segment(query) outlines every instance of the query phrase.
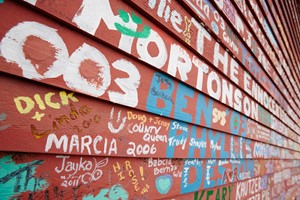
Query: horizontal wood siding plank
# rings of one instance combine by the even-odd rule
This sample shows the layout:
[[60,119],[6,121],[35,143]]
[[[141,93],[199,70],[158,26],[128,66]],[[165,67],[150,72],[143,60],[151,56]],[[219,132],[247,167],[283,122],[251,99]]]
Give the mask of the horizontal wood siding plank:
[[0,3],[0,199],[32,200],[37,199],[53,200],[72,199],[96,200],[154,199],[193,200],[228,199],[242,200],[247,199],[300,199],[300,136],[299,19],[299,5],[298,1],[275,2],[268,0],[55,0],[7,0]]

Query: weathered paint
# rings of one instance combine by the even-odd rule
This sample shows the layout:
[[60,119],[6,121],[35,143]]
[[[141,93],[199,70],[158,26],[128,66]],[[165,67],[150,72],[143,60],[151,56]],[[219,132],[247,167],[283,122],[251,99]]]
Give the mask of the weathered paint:
[[[151,93],[148,99],[147,103],[141,103],[138,98],[139,91],[138,84],[141,81],[151,82],[148,78],[149,73],[144,71],[151,70],[143,68],[141,64],[129,62],[124,59],[107,62],[105,55],[105,49],[108,50],[105,46],[96,45],[102,48],[98,49],[77,40],[78,45],[82,45],[71,55],[69,59],[64,59],[67,55],[67,48],[75,42],[68,44],[67,39],[62,39],[60,35],[56,34],[52,28],[36,22],[24,22],[10,29],[7,36],[3,40],[2,51],[7,62],[20,63],[26,58],[19,58],[9,54],[9,50],[10,46],[15,46],[16,50],[22,55],[22,42],[20,45],[15,45],[15,41],[22,40],[17,33],[14,39],[10,39],[11,35],[15,35],[16,31],[20,33],[19,29],[26,29],[33,30],[37,28],[43,28],[44,35],[38,35],[41,33],[27,33],[31,39],[31,34],[46,38],[48,33],[57,39],[47,42],[56,45],[62,55],[58,57],[53,66],[46,72],[44,76],[40,76],[32,64],[21,66],[22,70],[22,74],[18,74],[13,68],[6,68],[2,70],[13,74],[17,74],[30,79],[40,79],[44,82],[91,95],[129,106],[140,107],[140,104],[145,105],[147,110],[161,115],[160,107],[152,106],[160,97],[156,94],[161,94],[161,92],[155,92],[159,89],[153,87],[161,84],[152,81]],[[195,56],[191,56],[181,48],[177,49],[178,45],[171,45],[169,51],[169,55],[165,52],[161,53],[160,48],[158,54],[165,58],[170,57],[166,71],[170,73],[175,63],[171,62],[172,59],[178,59],[182,57],[175,52],[183,52],[183,58],[191,65],[192,59],[196,63],[189,73],[198,73],[198,77],[189,79],[196,87],[200,85],[203,92],[218,100],[222,99],[222,103],[230,104],[235,110],[240,111],[255,120],[257,120],[267,126],[276,130],[275,127],[282,126],[286,133],[289,128],[283,124],[275,117],[251,100],[248,95],[244,95],[240,89],[236,89],[224,79],[222,79],[216,72],[209,68],[209,73],[203,73],[207,65],[203,65]],[[85,56],[87,52],[98,54],[97,62],[104,62],[106,67],[101,69],[102,73],[108,74],[103,78],[100,89],[96,89],[94,81],[101,81],[102,78],[92,78],[86,79],[79,74],[79,63],[78,62],[87,58],[79,58],[75,69],[73,58]],[[118,91],[109,91],[113,84],[109,75],[110,69],[109,64],[120,70],[120,65],[125,64],[129,65],[127,69],[131,75],[128,79],[118,79],[117,86],[121,88],[125,94],[123,94]],[[274,113],[275,113],[298,132],[299,131],[295,124],[291,121],[284,111],[274,104],[274,101],[268,97],[267,93],[261,91],[262,102]],[[186,101],[185,99],[181,100],[180,98],[189,92],[189,96],[196,96],[195,92],[179,84],[177,92],[170,88],[167,95],[162,97],[166,101],[172,96],[176,95],[176,102]],[[166,111],[161,114],[171,116],[171,111],[175,108],[174,116],[176,117],[178,110],[170,104],[174,104],[173,99],[167,101]],[[60,63],[64,63],[67,69],[64,72],[58,68]],[[61,73],[65,83],[58,81],[53,82],[53,80],[61,80]],[[265,120],[264,115],[270,116],[272,120]],[[130,80],[131,84],[125,88],[124,84]],[[190,117],[185,115],[187,119],[183,119],[191,123]],[[138,56],[145,56],[143,49]],[[198,104],[202,102],[198,94]],[[212,86],[217,83],[216,91]],[[146,55],[145,59],[153,60]],[[186,78],[188,72],[183,72]],[[87,72],[83,71],[84,75],[87,76]],[[117,51],[115,57],[119,57]],[[195,124],[199,120],[196,117]],[[160,47],[164,50],[165,45]],[[197,65],[202,66],[200,70]],[[147,78],[142,76],[147,74]],[[144,41],[138,41],[139,44]],[[142,92],[148,93],[148,90]],[[124,100],[120,100],[121,96]],[[138,44],[137,49],[140,49]],[[93,83],[91,86],[90,81]],[[198,110],[196,109],[196,115]]]
[[[292,67],[288,67],[286,62],[284,58],[281,57],[281,59],[279,63],[278,55],[280,50],[276,48],[274,52],[273,48],[271,48],[270,44],[267,40],[258,24],[254,19],[254,17],[250,11],[249,7],[247,4],[244,8],[243,13],[244,17],[246,18],[250,25],[251,29],[258,38],[265,51],[268,55],[270,59],[270,61],[274,63],[275,68],[279,74],[283,79],[284,80],[288,80],[284,82],[292,95],[293,98],[299,98],[299,96],[293,96],[295,95],[299,95],[299,89],[292,75],[290,69]],[[289,77],[289,79],[286,78]]]
[[[291,156],[300,157],[300,144],[288,140],[279,134],[233,111],[228,108],[221,112],[217,107],[206,112],[213,112],[210,120],[204,116],[204,122],[200,123],[201,127],[181,121],[160,116],[130,108],[109,103],[75,93],[39,84],[32,84],[27,81],[12,77],[1,76],[0,83],[12,89],[6,95],[8,101],[2,111],[7,114],[6,123],[12,124],[5,134],[0,135],[1,141],[3,141],[2,150],[11,151],[43,152],[94,155],[141,157],[198,158],[196,157],[209,158],[287,158]],[[26,116],[26,120],[16,122],[14,117],[17,112],[20,117]],[[30,149],[25,145],[20,147],[20,142],[32,145]],[[225,130],[236,135],[224,134]],[[17,84],[24,88],[13,87]],[[208,122],[214,130],[209,129]],[[261,142],[257,142],[248,139],[254,139]]]
[[[109,52],[111,57],[120,57],[119,53],[109,51],[106,47],[99,44],[100,50],[88,45],[82,44],[70,57],[70,61],[65,59],[56,60],[58,63],[62,62],[66,64],[66,69],[64,73],[58,70],[57,63],[44,76],[40,76],[32,65],[27,67],[23,66],[21,75],[30,79],[35,78],[40,79],[44,82],[91,95],[110,100],[116,103],[120,103],[126,105],[136,107],[167,116],[173,116],[182,120],[199,124],[199,112],[203,112],[199,107],[194,114],[191,109],[189,114],[177,114],[184,107],[173,106],[178,102],[182,102],[187,103],[187,99],[184,98],[185,95],[198,97],[190,100],[189,104],[197,106],[203,102],[203,95],[192,90],[192,89],[185,86],[172,80],[165,75],[163,79],[172,85],[166,92],[161,91],[158,87],[162,84],[161,79],[156,77],[163,76],[156,73],[150,68],[144,68],[139,62],[122,59],[110,61],[107,64],[105,55]],[[118,81],[115,81],[117,84],[126,94],[123,94],[118,91],[110,90],[110,88],[114,86],[109,75],[102,81],[101,86],[98,90],[94,85],[90,85],[89,82],[95,82],[94,78],[87,80],[79,75],[78,66],[73,68],[73,58],[80,55],[86,51],[95,52],[102,56],[98,62],[105,62],[106,67],[102,70],[108,75],[111,69],[108,64],[112,63],[114,68],[121,69],[119,66],[122,64],[127,64],[131,75],[130,79],[116,77]],[[233,107],[237,110],[241,110],[252,118],[257,120],[275,130],[275,127],[282,126],[287,137],[288,128],[276,118],[271,115],[261,107],[259,107],[246,96],[243,99],[243,104],[241,98],[243,97],[241,92],[238,88],[234,94],[235,100]],[[207,80],[207,94],[211,90],[211,95],[215,96],[220,94],[221,89],[221,85],[219,77],[212,71],[207,77],[205,76],[201,81]],[[55,35],[61,41],[56,45],[62,45],[62,51],[67,55],[66,48],[63,48],[64,42],[59,38],[60,36],[50,31],[53,29],[38,23],[27,23],[20,24],[16,27],[11,29],[12,33],[18,31],[18,28],[35,27],[43,27],[45,32]],[[16,41],[9,39],[9,35],[3,39],[4,43],[2,51],[5,55],[6,61],[11,62],[23,62],[11,56],[8,50],[9,43]],[[212,103],[220,110],[225,112],[226,108],[222,108],[222,105],[209,99],[209,109],[212,110]],[[158,105],[154,106],[159,99],[163,99],[167,105],[163,109]],[[144,85],[151,83],[150,89],[141,90],[138,83]],[[219,88],[216,93],[212,88],[215,81],[219,81]],[[18,74],[14,68],[5,68],[4,71],[11,73]],[[146,93],[147,99],[137,99],[142,93]],[[124,87],[124,83],[131,79],[131,86]],[[207,119],[208,113],[212,113],[212,111],[205,113],[205,119],[210,121],[212,117]],[[211,122],[207,121],[206,126],[210,126]],[[53,79],[47,79],[48,76],[52,76],[53,73]],[[149,78],[152,70],[152,80]],[[79,38],[76,42],[81,45]],[[64,82],[59,81],[62,77]],[[148,95],[148,91],[152,92]],[[88,73],[84,71],[81,73]],[[145,100],[148,102],[141,102]],[[124,100],[120,99],[121,96]],[[55,82],[52,80],[58,80]],[[20,47],[15,47],[20,49]],[[229,96],[228,98],[233,98]]]
[[[286,46],[285,46],[281,37],[279,33],[279,30],[276,25],[275,21],[270,12],[270,10],[267,4],[264,0],[259,1],[261,2],[256,2],[257,5],[261,4],[261,8],[264,12],[266,14],[266,18],[263,17],[265,16],[260,16],[263,14],[257,13],[259,19],[262,19],[264,24],[263,28],[267,29],[268,32],[272,30],[274,32],[275,36],[275,40],[271,40],[271,42],[274,41],[278,41],[279,45],[279,46],[282,50],[283,53],[286,59],[287,58],[291,55],[291,49],[287,50]],[[294,65],[294,70],[297,72],[295,73],[299,73],[299,70],[297,66],[298,60],[297,63],[293,63]],[[268,26],[270,25],[272,29],[271,30]],[[297,55],[296,58],[297,59],[298,59],[298,55],[296,54],[293,55]],[[260,12],[258,8],[256,12]],[[274,46],[277,48],[278,46],[278,44]],[[274,36],[270,36],[273,38],[274,38]],[[271,31],[270,34],[271,35],[272,35]],[[279,56],[281,56],[280,53]]]
[[[171,3],[168,5],[178,9],[173,11],[178,13],[182,17],[190,19],[190,31],[189,44],[202,55],[207,59],[210,60],[210,64],[213,64],[222,70],[223,74],[229,76],[234,83],[238,85],[262,105],[266,107],[275,115],[279,118],[281,114],[278,113],[279,106],[275,101],[274,104],[278,109],[275,109],[270,106],[266,105],[264,100],[258,100],[260,99],[257,94],[256,87],[261,88],[257,81],[256,83],[255,77],[259,77],[260,81],[266,85],[267,84],[271,83],[271,81],[267,81],[266,76],[263,71],[259,71],[252,68],[258,68],[258,66],[250,64],[250,62],[246,62],[245,55],[247,51],[238,40],[236,36],[231,36],[235,38],[236,46],[242,46],[236,56],[240,58],[240,62],[248,63],[248,70],[252,71],[253,77],[252,77],[246,72],[243,69],[231,55],[226,52],[213,37],[200,26],[200,22],[198,22],[185,11],[185,12],[177,8],[179,7],[175,2]],[[154,11],[154,13],[160,13],[159,4],[152,8],[152,7],[140,1],[134,1],[147,12]],[[218,38],[224,38],[224,33],[228,32],[232,32],[232,30],[227,28],[227,24],[220,20],[219,23],[210,23],[220,27],[220,31],[218,32],[221,37]],[[207,20],[212,19],[213,17],[213,10],[215,14],[217,12],[211,4],[207,5]],[[200,49],[196,46],[198,45],[200,30],[205,37],[205,41],[203,41],[204,49]],[[171,23],[172,22],[165,22],[162,17],[157,16],[156,19],[169,28]],[[298,122],[298,118],[293,110],[288,106],[289,114],[293,117],[297,117],[293,119]],[[185,34],[180,33],[175,29],[170,28],[174,33],[180,37],[185,38]],[[206,45],[207,47],[214,46],[214,51],[210,52],[210,48],[205,49]],[[223,103],[230,104],[230,100],[229,103],[222,98],[220,99]],[[271,94],[275,99],[276,90]],[[193,9],[195,6],[192,2],[188,1],[189,5],[193,5]],[[197,83],[196,88],[203,91],[202,87],[199,88]],[[223,39],[222,40],[225,44],[229,40]],[[272,97],[268,97],[269,101],[273,101]],[[265,88],[271,88],[271,86],[265,86]],[[284,102],[283,105],[287,106],[286,102]],[[202,66],[206,62],[201,62]],[[225,90],[223,87],[221,93]],[[158,7],[156,12],[155,7]],[[192,33],[197,33],[198,30],[198,35]],[[211,73],[210,70],[206,73]],[[233,91],[237,91],[234,88]],[[270,89],[269,92],[272,92]],[[222,32],[222,28],[224,29]]]
[[300,198],[300,139],[299,62],[298,46],[292,41],[298,38],[285,27],[299,30],[289,23],[299,21],[299,15],[294,12],[287,14],[291,9],[290,3],[277,3],[271,6],[269,1],[190,0],[178,1],[149,0],[141,1],[87,0],[65,1],[24,0],[0,2],[2,18],[0,25],[0,83],[1,87],[0,114],[0,190],[2,199],[283,199]]
[[[101,15],[97,15],[97,20],[100,24],[88,21],[80,21],[86,17],[90,17],[84,11],[77,15],[78,10],[82,9],[87,10],[90,5],[83,2],[80,8],[78,7],[72,9],[75,16],[71,21],[71,17],[66,18],[66,16],[59,14],[64,7],[54,4],[46,5],[42,2],[37,2],[36,5],[46,11],[58,17],[71,23],[75,22],[75,26],[83,30],[96,36],[96,37],[108,42],[122,50],[130,53],[138,58],[147,62],[155,67],[159,68],[189,84],[201,91],[206,89],[205,84],[207,82],[205,76],[209,76],[211,81],[217,81],[212,77],[215,73],[206,70],[201,68],[206,68],[206,63],[201,61],[200,56],[199,59],[195,55],[179,45],[177,41],[169,37],[166,44],[162,42],[160,33],[163,32],[152,23],[144,19],[145,24],[151,24],[152,31],[155,33],[155,36],[149,38],[150,42],[154,37],[159,41],[155,42],[159,51],[155,54],[159,55],[153,58],[142,53],[150,54],[147,52],[143,52],[139,51],[139,48],[133,49],[135,39],[130,40],[130,48],[123,45],[123,37],[120,37],[111,20],[107,21],[104,16],[103,21]],[[244,86],[246,92],[250,95],[252,95],[252,87],[255,87],[255,81],[248,77],[246,73],[239,72],[240,67],[239,67],[234,59],[229,59],[225,49],[221,48],[216,40],[205,40],[204,36],[199,37],[205,33],[206,37],[210,38],[210,35],[200,25],[197,21],[193,20],[195,22],[190,24],[191,34],[191,42],[200,54],[205,56],[210,62],[215,64],[219,69],[222,65],[223,62],[225,67],[221,69],[225,75],[229,76],[236,84]],[[267,107],[272,112],[284,122],[288,123],[295,130],[299,129],[299,127],[295,127],[285,113],[277,104],[272,103],[273,107],[265,104],[265,102],[275,102],[267,93],[263,93],[268,100],[264,101],[265,97],[261,98],[260,103]],[[214,91],[210,88],[207,89],[211,96],[220,100],[221,100],[220,94],[222,94],[221,83],[222,78],[217,77],[219,81],[217,91]],[[111,2],[105,1],[105,6],[97,7],[99,13],[107,12],[107,9],[114,11],[114,4]],[[127,13],[137,13],[137,11],[119,2],[117,7],[120,9],[127,10]],[[109,27],[105,31],[109,32],[109,34],[103,34],[104,30],[100,33],[96,31],[101,25],[101,23],[105,23]],[[107,36],[115,33],[117,38],[121,38],[117,44],[115,39],[113,42],[110,37]],[[244,95],[239,95],[240,91],[233,90],[237,97],[241,96],[241,101],[246,98],[246,104],[248,100]],[[113,12],[109,12],[109,17],[117,20],[116,16]],[[240,109],[237,105],[238,111],[244,112],[243,105]],[[227,103],[226,98],[222,98],[222,103]],[[149,41],[145,41],[145,45],[141,46],[148,46]],[[194,78],[191,74],[198,74],[198,76]],[[141,43],[141,40],[137,39],[137,44]],[[186,60],[183,64],[179,59]],[[156,61],[160,58],[162,58],[160,63]],[[238,101],[236,98],[230,97],[234,100]],[[73,4],[68,6],[76,7]],[[256,94],[253,98],[258,98]],[[238,81],[237,77],[242,80]],[[250,113],[253,117],[253,112]],[[209,47],[204,49],[202,47]],[[197,49],[201,47],[202,49]],[[198,59],[193,59],[195,57]],[[253,86],[252,81],[254,81]]]
[[[192,192],[195,191],[194,196],[204,195],[209,196],[213,190],[217,194],[218,189],[226,187],[230,184],[228,191],[231,190],[232,198],[236,195],[238,199],[253,195],[266,189],[267,184],[274,185],[284,184],[284,182],[290,179],[292,174],[295,175],[292,182],[288,185],[288,189],[298,183],[299,174],[299,162],[287,161],[283,164],[282,161],[274,160],[252,160],[220,159],[210,159],[206,160],[198,159],[175,159],[153,158],[127,158],[80,156],[41,154],[34,154],[17,153],[13,154],[1,154],[2,163],[1,168],[9,174],[3,174],[0,178],[1,187],[12,189],[15,197],[20,197],[25,199],[30,197],[34,198],[45,197],[51,199],[59,197],[65,199],[70,198],[99,199],[106,197],[110,199],[126,198],[164,198]],[[28,184],[34,184],[35,188],[29,188]],[[212,188],[218,186],[219,188]]]
[[[298,86],[294,88],[298,91],[299,85],[299,80],[297,75],[296,74],[295,70],[296,62],[293,53],[289,52],[291,54],[287,55],[290,56],[288,60],[286,60],[285,56],[284,58],[281,50],[280,50],[276,40],[270,28],[269,24],[264,17],[261,12],[259,6],[256,1],[257,0],[254,0],[250,1],[250,8],[252,8],[256,16],[259,20],[259,23],[266,33],[269,39],[270,43],[275,51],[277,55],[277,58],[282,61],[284,69],[288,75],[293,77],[294,81],[296,81],[297,85]],[[287,66],[289,65],[290,67]]]

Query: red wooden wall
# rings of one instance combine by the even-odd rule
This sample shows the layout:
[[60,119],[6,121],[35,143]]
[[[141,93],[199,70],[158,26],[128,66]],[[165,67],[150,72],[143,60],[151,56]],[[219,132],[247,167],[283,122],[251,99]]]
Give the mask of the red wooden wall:
[[300,199],[300,28],[299,3],[295,0],[284,1],[276,0],[130,0],[26,0],[22,1],[2,0],[0,4],[0,68],[1,72],[0,129],[0,199],[191,199]]

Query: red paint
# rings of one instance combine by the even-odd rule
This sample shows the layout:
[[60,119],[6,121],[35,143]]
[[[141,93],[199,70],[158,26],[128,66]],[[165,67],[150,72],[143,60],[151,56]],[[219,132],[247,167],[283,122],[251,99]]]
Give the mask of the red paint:
[[[67,38],[64,38],[64,41],[67,46],[73,46],[71,45],[75,42],[71,41],[69,42]],[[283,113],[285,112],[276,112],[277,116],[279,115],[280,118],[284,118],[288,117]],[[195,86],[197,81],[198,80],[192,77],[188,80],[193,82],[190,84],[194,86]],[[57,86],[62,87],[64,86],[64,82],[63,84],[60,84],[60,79],[55,79],[57,80],[54,84]],[[269,126],[270,128],[269,122],[262,121],[264,120],[260,118],[258,120],[265,125]],[[265,109],[261,109],[258,111],[260,114],[259,118],[262,114],[263,113],[267,113],[268,115],[268,111],[263,110]],[[197,69],[199,68],[195,67],[191,70],[190,74],[199,73],[194,70],[199,70]],[[204,83],[203,90],[207,95],[207,91],[205,90],[206,76],[203,77]],[[251,113],[251,118],[257,120],[257,116],[255,116],[254,117],[253,112],[246,114],[250,116]],[[280,123],[277,118],[273,118],[274,120],[274,124],[276,124],[276,125]],[[80,43],[78,39],[76,42],[77,42],[78,47],[84,43],[83,41],[81,42]],[[290,126],[294,129],[296,130],[297,126],[296,128],[295,124],[291,124]],[[106,54],[107,56],[109,54],[107,48],[103,46],[105,50],[106,49],[107,49]],[[242,94],[242,97],[246,98],[250,98],[246,95]],[[53,84],[53,82],[49,80],[44,80],[42,81],[47,81],[52,83],[49,84]],[[145,71],[145,70],[143,67],[140,72]],[[141,80],[146,81],[146,79],[142,77]],[[274,107],[272,110],[273,114],[275,112]],[[193,54],[189,56],[192,60]],[[104,95],[103,97],[106,99],[108,98]],[[243,108],[242,113],[245,113],[244,109]],[[289,120],[286,122],[290,122],[293,123],[293,122]],[[170,39],[170,43],[172,41],[171,38],[167,38]],[[110,61],[110,63],[113,63],[115,61]],[[114,86],[113,82],[110,86]],[[64,34],[59,35],[63,37]],[[81,92],[86,92],[84,91],[78,90]],[[248,105],[252,106],[252,103],[250,102],[251,104]],[[81,40],[84,40],[84,38],[81,38]],[[100,51],[104,53],[104,51],[102,50]],[[63,29],[60,31],[64,32]],[[3,69],[6,71],[7,71],[7,69]],[[141,66],[142,67],[141,65],[137,65],[137,66]],[[262,113],[259,111],[262,110]],[[286,126],[285,129],[288,129]],[[120,57],[118,56],[116,55],[116,57]],[[15,72],[11,72],[9,73],[13,73]],[[209,54],[212,55],[212,53]],[[165,69],[166,71],[168,70],[166,69]],[[232,88],[235,89],[235,88],[236,87]],[[140,91],[139,94],[141,94]],[[94,45],[97,46],[99,45]]]
[[[281,2],[271,6],[269,14],[260,1],[240,1],[216,0],[211,2],[210,9],[206,1],[102,1],[101,8],[108,7],[95,13],[89,17],[81,18],[100,8],[97,1],[37,1],[31,6],[25,2],[5,1],[0,7],[3,20],[0,27],[0,68],[1,72],[0,129],[0,186],[2,198],[39,199],[230,199],[299,199],[300,162],[299,90],[297,42],[297,28],[289,23],[299,21],[299,16],[291,6],[294,2]],[[257,85],[268,95],[267,104],[264,96],[260,99],[251,94],[251,89]],[[268,21],[278,43],[278,48],[268,36],[263,20]],[[221,62],[225,59],[214,60],[227,54],[226,64]],[[217,3],[223,1],[223,10],[217,8]],[[239,30],[238,22],[242,24],[244,31]],[[202,42],[200,33],[206,34]],[[229,96],[231,87],[234,92]]]
[[[286,72],[290,74],[289,75],[290,77],[292,73],[292,75],[297,84],[297,88],[296,86],[295,89],[298,90],[299,86],[299,80],[296,74],[295,73],[295,68],[296,64],[294,56],[290,51],[290,56],[288,60],[286,60],[287,57],[284,58],[282,54],[285,49],[282,50],[275,44],[272,45],[272,40],[271,42],[269,38],[269,42],[273,47],[273,48],[277,54],[277,58],[283,62],[284,64],[284,68],[285,68]],[[254,14],[259,20],[258,19],[260,26],[266,32],[268,31],[266,25],[264,25],[264,21],[267,19],[264,19],[256,1],[254,0],[252,1],[250,1],[250,10],[252,6],[252,9]],[[287,67],[285,67],[286,64],[287,66],[287,63],[290,67],[290,69]],[[267,38],[268,35],[265,34]],[[268,13],[269,15],[271,14],[269,13]]]
[[[266,53],[269,55],[270,59],[274,64],[275,68],[276,68],[278,73],[283,77],[283,81],[286,85],[290,92],[293,98],[296,98],[295,95],[299,94],[299,89],[300,88],[296,87],[295,81],[291,74],[290,69],[285,65],[281,66],[281,64],[276,56],[275,52],[274,52],[269,43],[266,39],[266,37],[263,33],[254,17],[250,11],[248,4],[245,8],[244,13],[243,13],[246,20],[250,22],[250,26],[254,32],[258,37],[258,39],[262,45],[265,49]],[[286,72],[281,72],[283,70]],[[276,52],[277,54],[278,56],[278,52]],[[289,79],[286,78],[289,77]]]
[[[168,148],[169,144],[173,142],[168,139],[172,136],[171,130],[177,129],[177,135],[183,135],[188,132],[187,140],[185,145],[174,146],[174,157],[179,158],[191,158],[201,156],[207,158],[240,158],[240,153],[245,157],[249,156],[255,158],[289,158],[290,155],[296,157],[300,156],[300,154],[292,149],[300,150],[299,145],[293,141],[287,142],[288,140],[277,135],[277,139],[284,140],[289,150],[287,155],[283,153],[271,155],[259,154],[253,153],[257,145],[253,142],[245,142],[246,139],[224,133],[227,126],[227,133],[230,133],[230,115],[226,119],[226,125],[222,127],[219,122],[213,123],[213,127],[219,131],[207,129],[190,124],[184,124],[178,120],[174,121],[164,117],[159,117],[152,114],[101,101],[75,93],[66,91],[64,96],[63,91],[37,84],[33,85],[26,81],[18,79],[14,77],[6,77],[2,76],[0,83],[10,88],[10,93],[6,95],[7,101],[6,107],[2,111],[8,115],[6,122],[13,125],[5,131],[7,134],[0,135],[1,142],[2,140],[1,150],[6,151],[24,151],[40,153],[59,153],[112,156],[139,157],[166,157],[166,152],[173,148]],[[248,127],[241,129],[240,135],[252,139],[271,144],[269,147],[282,151],[282,144],[277,143],[274,133],[251,121],[246,122],[241,120],[241,127],[244,123],[248,123]],[[59,110],[44,103],[45,109],[40,109],[41,104],[35,101],[37,94],[43,103],[49,93],[54,94],[51,100],[53,103],[61,105]],[[18,100],[21,96],[36,102],[28,114],[21,114],[22,109],[17,107],[16,101],[20,101],[24,109],[29,106],[29,100]],[[188,154],[190,144],[194,145],[196,143],[191,135],[196,132],[197,138],[203,138],[204,142],[198,143],[202,150],[193,150],[192,156]],[[62,145],[56,147],[55,142],[51,140],[52,136],[62,141],[63,136],[67,138],[65,142],[68,148],[64,149]],[[87,135],[90,137],[96,145],[96,149],[92,144],[82,147],[83,143],[82,138]],[[81,146],[77,148],[72,142],[75,137],[80,139],[78,143]],[[210,140],[220,134],[217,144],[212,144]],[[139,145],[144,147],[148,153],[138,153]],[[43,115],[39,121],[34,118],[37,112]],[[29,150],[27,146],[20,146],[20,142],[33,145]],[[110,126],[116,129],[120,128],[118,132],[112,134]],[[254,133],[259,131],[265,131],[260,135]],[[26,120],[16,120],[15,115],[20,119],[26,118]],[[118,119],[119,113],[124,121]],[[220,144],[224,140],[226,147]],[[24,86],[18,89],[15,85]],[[101,140],[96,139],[101,136]],[[127,150],[132,148],[132,152]],[[212,155],[213,151],[217,154]]]
[[[294,165],[290,168],[281,165],[282,161],[278,162],[275,160],[255,160],[256,166],[261,166],[261,170],[256,172],[254,176],[250,176],[241,181],[241,174],[233,172],[230,176],[236,177],[237,182],[232,180],[228,183],[216,188],[204,190],[203,185],[208,180],[212,182],[218,180],[225,181],[223,171],[218,171],[218,167],[207,163],[212,162],[221,163],[226,170],[231,171],[234,167],[230,160],[225,161],[215,160],[189,160],[178,159],[174,160],[168,159],[158,159],[152,158],[148,159],[132,158],[114,158],[74,156],[35,154],[2,154],[0,159],[6,158],[7,162],[2,164],[2,166],[13,165],[20,166],[16,170],[12,169],[7,170],[14,173],[24,175],[30,171],[22,171],[24,164],[37,162],[40,164],[32,165],[31,169],[35,171],[28,180],[37,182],[39,188],[42,183],[46,183],[43,189],[36,189],[31,195],[35,198],[42,198],[47,197],[51,199],[60,194],[61,198],[83,198],[90,195],[100,198],[103,194],[106,188],[108,189],[118,184],[128,195],[128,199],[137,198],[144,198],[148,199],[159,198],[169,198],[178,195],[179,192],[178,187],[181,183],[181,179],[184,179],[184,163],[197,162],[205,169],[210,165],[213,172],[213,176],[206,178],[206,170],[200,175],[198,169],[191,169],[190,174],[190,183],[194,182],[196,177],[201,180],[201,187],[197,188],[198,194],[198,199],[201,194],[208,196],[216,196],[219,189],[227,186],[227,193],[231,188],[231,197],[250,197],[267,189],[270,191],[270,196],[275,197],[285,190],[299,185],[296,181],[299,180],[299,166]],[[168,194],[161,194],[162,191],[156,189],[157,181],[164,177],[166,173],[172,175],[172,180]],[[286,188],[284,182],[289,177],[285,176],[292,173],[296,172],[297,176],[292,186]],[[273,170],[266,172],[270,175],[264,175],[264,167],[268,163],[274,166]],[[31,192],[25,191],[16,195],[24,199],[28,199]],[[22,189],[26,184],[24,180],[20,180],[15,182],[20,185]],[[272,185],[276,173],[278,183]],[[248,177],[247,169],[240,168]],[[13,175],[6,179],[13,180],[17,178]],[[144,171],[143,177],[140,171],[140,166]],[[189,197],[196,194],[191,193],[184,196]],[[286,164],[293,163],[289,161],[285,161]],[[244,190],[248,187],[250,186],[250,190]],[[167,175],[164,179],[169,180]],[[122,193],[116,193],[117,196]],[[165,184],[170,184],[166,181]]]

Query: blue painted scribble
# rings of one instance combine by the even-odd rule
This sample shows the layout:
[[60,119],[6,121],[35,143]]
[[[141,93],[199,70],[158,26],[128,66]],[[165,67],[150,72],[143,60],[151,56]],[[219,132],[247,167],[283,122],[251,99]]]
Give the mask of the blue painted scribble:
[[[6,120],[7,114],[5,113],[1,113],[0,116],[0,121],[5,121]],[[10,127],[12,125],[8,124],[4,124],[6,125],[0,126],[0,131],[2,131]]]
[[267,21],[264,19],[264,25],[266,29],[266,34],[267,32],[268,37],[271,41],[273,45],[275,45],[278,49],[278,45],[276,40],[271,29],[270,28],[270,27]]
[[163,175],[156,178],[156,187],[157,191],[161,194],[167,194],[169,191],[173,183],[173,179],[171,175],[167,174],[165,175]]
[[83,196],[82,200],[99,200],[97,199],[106,200],[127,200],[128,198],[128,194],[127,192],[121,185],[117,184],[109,188],[105,188],[100,190],[99,194],[94,197],[92,194],[87,195]]
[[41,160],[36,160],[31,162],[18,164],[15,163],[11,155],[1,157],[0,162],[0,190],[1,198],[5,199],[9,199],[13,197],[17,197],[23,192],[29,191],[34,192],[45,189],[48,185],[45,179],[40,177],[38,178],[34,176],[36,168],[44,162]]

